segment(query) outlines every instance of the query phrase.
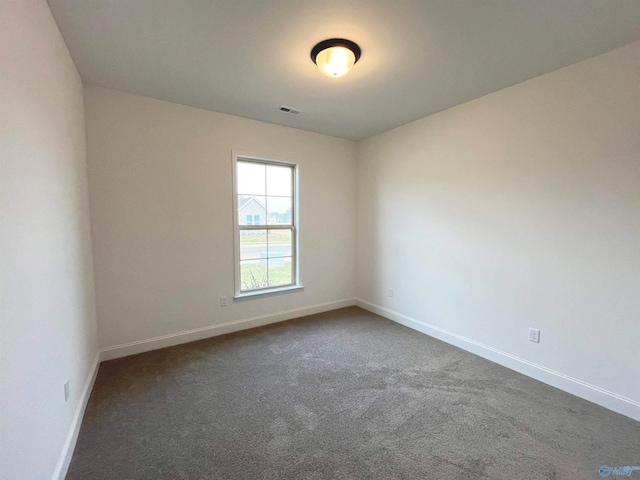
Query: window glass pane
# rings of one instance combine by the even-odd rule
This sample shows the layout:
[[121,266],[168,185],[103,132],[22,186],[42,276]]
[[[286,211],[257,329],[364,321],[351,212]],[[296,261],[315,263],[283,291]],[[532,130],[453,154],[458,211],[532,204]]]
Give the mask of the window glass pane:
[[242,230],[240,233],[240,260],[260,259],[262,253],[265,258],[267,254],[267,230]]
[[[239,269],[239,286],[240,292],[273,288],[293,285],[296,263],[294,242],[295,238],[293,226],[294,188],[293,184],[295,167],[266,163],[239,158],[236,164],[236,191],[239,245],[235,247],[239,249],[240,264],[235,267]],[[257,225],[260,230],[253,230]]]
[[262,225],[266,224],[267,216],[265,205],[266,203],[266,198],[261,196],[250,196],[238,195],[238,218],[241,225]]
[[267,259],[262,260],[248,260],[240,262],[240,270],[241,290],[244,291],[267,287],[268,286],[267,273]]
[[291,197],[273,197],[266,197],[266,201],[268,221],[269,224],[285,224],[290,225],[292,221],[292,201]]
[[279,166],[267,165],[266,168],[267,188],[266,195],[285,196],[289,197],[292,196],[292,168]]
[[268,235],[268,257],[281,257],[285,256],[288,257],[292,256],[292,234],[291,230],[269,230]]
[[277,286],[288,285],[292,283],[292,261],[291,257],[282,257],[280,258],[269,258],[268,262],[269,278],[269,286],[273,287]]
[[238,189],[237,193],[241,195],[266,195],[266,165],[262,164],[238,161],[237,164],[237,175]]

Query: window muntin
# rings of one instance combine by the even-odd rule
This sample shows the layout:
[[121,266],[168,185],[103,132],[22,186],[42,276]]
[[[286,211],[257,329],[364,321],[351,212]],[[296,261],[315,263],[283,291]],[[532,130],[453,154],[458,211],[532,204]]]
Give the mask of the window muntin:
[[236,156],[234,167],[235,178],[234,187],[235,202],[236,274],[236,297],[245,294],[264,293],[298,285],[296,212],[296,165],[287,163],[242,156]]

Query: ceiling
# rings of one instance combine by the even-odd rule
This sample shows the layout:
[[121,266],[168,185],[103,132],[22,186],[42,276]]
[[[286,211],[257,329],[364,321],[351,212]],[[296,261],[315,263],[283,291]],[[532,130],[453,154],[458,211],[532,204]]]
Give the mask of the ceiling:
[[[84,82],[140,95],[350,139],[361,139],[624,45],[640,39],[640,0],[204,0],[47,0]],[[347,76],[335,80],[322,75],[309,57],[310,49],[318,42],[335,36],[354,40],[362,49],[362,57]],[[303,110],[296,117],[277,111],[280,104]]]

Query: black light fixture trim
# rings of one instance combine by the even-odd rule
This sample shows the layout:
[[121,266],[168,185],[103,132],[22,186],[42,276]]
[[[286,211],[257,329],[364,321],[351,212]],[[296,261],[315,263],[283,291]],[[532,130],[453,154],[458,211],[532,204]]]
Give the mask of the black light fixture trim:
[[316,59],[317,55],[322,51],[328,48],[335,47],[344,47],[350,50],[354,53],[355,58],[354,65],[358,61],[361,55],[361,50],[359,46],[354,42],[346,39],[337,38],[333,38],[322,41],[315,45],[311,51],[311,58],[314,63],[317,64]]

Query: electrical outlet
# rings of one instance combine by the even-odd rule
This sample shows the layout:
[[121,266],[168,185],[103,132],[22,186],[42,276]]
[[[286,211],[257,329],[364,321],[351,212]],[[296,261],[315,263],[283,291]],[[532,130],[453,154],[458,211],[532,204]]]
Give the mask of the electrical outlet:
[[226,307],[227,305],[227,297],[223,296],[224,297],[220,297],[220,306],[222,307]]
[[388,291],[388,297],[393,297],[394,293],[393,288],[389,288]]
[[538,329],[533,328],[529,328],[529,334],[528,338],[530,342],[539,343],[540,341],[540,330]]
[[64,389],[64,394],[65,402],[67,402],[69,398],[70,392],[69,384],[69,380],[66,380],[63,385]]

